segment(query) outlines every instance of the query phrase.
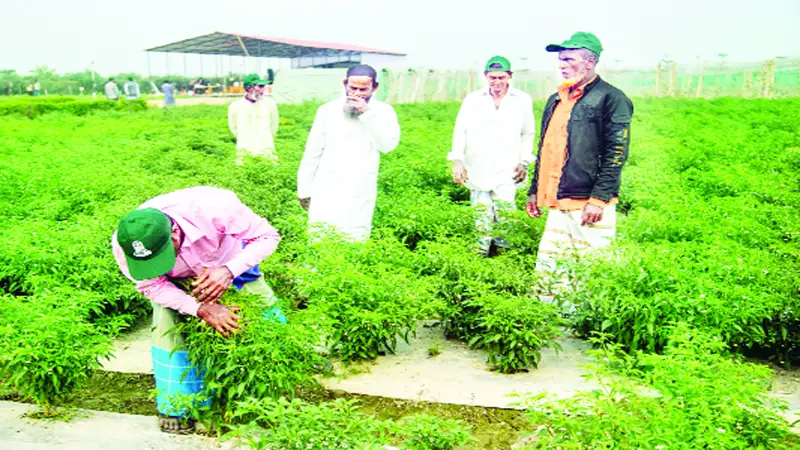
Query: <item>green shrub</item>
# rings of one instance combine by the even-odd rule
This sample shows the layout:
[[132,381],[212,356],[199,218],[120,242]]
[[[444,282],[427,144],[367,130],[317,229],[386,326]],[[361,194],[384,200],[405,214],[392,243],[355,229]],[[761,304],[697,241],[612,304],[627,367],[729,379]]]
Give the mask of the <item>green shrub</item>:
[[343,449],[377,449],[390,442],[385,424],[358,410],[357,401],[341,399],[319,405],[309,404],[298,399],[289,401],[283,398],[258,400],[248,399],[238,404],[236,417],[250,419],[245,425],[236,426],[227,436],[245,438],[253,449],[320,450],[336,448]]
[[0,316],[0,379],[5,379],[10,386],[24,397],[31,399],[44,408],[45,415],[50,415],[60,399],[84,384],[94,369],[100,368],[99,358],[109,358],[113,347],[109,338],[100,333],[97,328],[87,321],[77,298],[62,298],[55,296],[37,296],[24,299],[2,296],[3,312]]
[[451,450],[474,440],[469,427],[459,420],[442,419],[428,415],[417,415],[405,417],[395,422],[375,418],[360,411],[358,401],[339,398],[331,402],[311,404],[295,399],[291,401],[282,398],[259,400],[249,399],[239,403],[236,417],[245,423],[237,426],[224,437],[229,438],[236,437],[245,439],[253,449],[283,449],[322,450],[327,449],[382,450],[392,443],[408,450]]
[[[728,354],[723,343],[719,339],[681,324],[670,332],[668,344],[663,355],[636,353],[632,356],[624,354],[619,346],[607,345],[597,355],[606,361],[592,370],[603,388],[594,391],[580,393],[571,398],[558,400],[539,395],[522,402],[529,406],[531,419],[537,430],[525,439],[530,449],[580,449],[584,448],[607,449],[669,449],[761,449],[800,448],[800,441],[788,431],[789,425],[777,412],[786,407],[783,403],[767,397],[772,372],[766,367],[750,364]],[[637,381],[639,385],[618,377],[612,369]]]
[[377,239],[365,244],[352,244],[333,239],[326,239],[312,245],[308,253],[299,260],[295,271],[297,275],[301,293],[308,298],[309,310],[321,317],[325,325],[328,344],[338,356],[345,360],[372,360],[385,351],[394,352],[399,337],[408,341],[408,336],[416,331],[417,321],[435,315],[439,307],[428,284],[416,278],[411,270],[389,263],[392,259],[409,257],[407,249],[392,239]]
[[76,97],[56,97],[30,98],[20,97],[0,102],[0,116],[19,114],[32,119],[47,113],[59,112],[71,115],[84,116],[92,112],[113,110],[120,111],[142,111],[147,109],[147,102],[141,99],[113,101],[80,99]]
[[561,347],[555,340],[561,333],[561,322],[555,305],[542,303],[538,298],[513,296],[506,294],[487,293],[470,301],[470,305],[477,305],[479,310],[472,337],[469,341],[470,347],[488,351],[489,363],[501,373],[513,373],[529,367],[536,368],[541,360],[541,348],[554,348],[557,352]]
[[[293,397],[299,389],[312,389],[318,385],[312,375],[324,366],[324,359],[314,348],[320,340],[319,335],[296,314],[287,324],[273,321],[264,317],[268,308],[261,297],[244,293],[231,289],[219,300],[222,304],[240,307],[239,315],[242,328],[234,333],[231,338],[225,338],[199,318],[183,316],[184,320],[177,324],[175,330],[184,336],[185,348],[189,353],[189,360],[203,372],[204,391],[198,399],[198,403],[210,398],[210,405],[198,408],[200,419],[216,430],[222,430],[234,416],[237,403],[247,398],[260,399],[284,396]],[[190,279],[184,279],[178,282],[185,289]]]
[[725,248],[698,243],[621,245],[615,256],[592,259],[576,268],[574,277],[577,288],[566,293],[563,298],[575,305],[576,311],[572,319],[573,328],[580,336],[589,337],[594,332],[606,332],[627,348],[660,351],[666,343],[668,326],[674,322],[685,321],[693,326],[714,332],[735,349],[747,349],[757,345],[777,350],[795,348],[796,336],[788,333],[793,315],[785,309],[798,302],[797,281],[791,274],[781,271],[782,261],[762,251],[729,245]]
[[402,448],[410,450],[453,450],[474,441],[474,437],[470,433],[471,428],[460,420],[444,419],[424,414],[419,414],[401,418],[393,425],[394,433],[401,441]]

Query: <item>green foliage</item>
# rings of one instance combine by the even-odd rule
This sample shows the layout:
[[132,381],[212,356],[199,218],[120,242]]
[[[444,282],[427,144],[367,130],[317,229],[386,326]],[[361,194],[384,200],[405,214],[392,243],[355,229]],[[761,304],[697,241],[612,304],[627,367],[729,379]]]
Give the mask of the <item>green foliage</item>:
[[301,294],[309,297],[309,310],[321,317],[327,331],[328,344],[343,360],[374,359],[384,351],[395,352],[398,336],[408,341],[409,334],[415,332],[419,320],[435,315],[439,307],[428,284],[416,278],[411,270],[393,262],[411,257],[410,251],[391,238],[377,238],[365,244],[350,244],[331,239],[312,244],[307,256],[299,259],[296,271],[301,284]]
[[309,404],[298,399],[288,400],[281,398],[260,400],[247,399],[238,405],[237,416],[252,418],[246,425],[237,426],[227,436],[245,437],[253,449],[319,450],[335,448],[348,449],[377,449],[389,442],[388,434],[384,423],[365,414],[357,409],[357,401],[341,399],[319,405]]
[[467,444],[474,440],[469,427],[459,420],[445,420],[432,415],[418,414],[400,419],[394,426],[394,434],[402,440],[402,448],[410,450],[451,450]]
[[54,295],[42,295],[21,300],[2,296],[3,312],[0,316],[0,379],[6,379],[8,384],[17,392],[41,405],[45,415],[50,415],[52,407],[57,405],[58,400],[85,382],[92,371],[100,366],[98,357],[108,358],[111,354],[112,346],[109,338],[87,321],[77,302],[78,298],[64,298]]
[[796,232],[800,214],[800,171],[796,170],[800,155],[800,112],[798,100],[774,101],[748,101],[725,99],[713,101],[652,101],[639,110],[637,128],[643,129],[624,175],[623,192],[627,215],[619,217],[619,240],[613,257],[588,261],[570,269],[579,287],[563,296],[576,307],[572,328],[585,338],[595,332],[607,332],[627,348],[659,351],[666,343],[666,326],[680,320],[718,335],[735,350],[789,364],[800,359],[800,318],[797,313],[800,306],[800,258]]
[[[194,400],[199,404],[207,399],[211,402],[205,407],[197,407],[200,419],[214,429],[219,430],[233,418],[237,403],[249,398],[255,399],[274,398],[281,396],[293,397],[298,389],[311,389],[317,386],[312,374],[323,365],[323,357],[316,352],[315,346],[320,340],[319,335],[296,314],[290,322],[285,324],[266,318],[265,314],[272,306],[266,305],[261,297],[240,292],[232,288],[220,300],[221,304],[240,307],[239,315],[244,326],[227,339],[200,319],[189,317],[177,324],[174,331],[182,335],[192,364],[204,372],[203,376],[204,390],[201,397]],[[182,288],[188,289],[189,278],[179,282]]]
[[75,97],[40,97],[32,98],[22,97],[0,101],[0,117],[15,114],[19,114],[29,118],[34,118],[44,114],[57,112],[79,116],[84,116],[95,111],[142,111],[148,108],[145,100],[127,100],[123,99],[116,101],[83,99]]
[[[777,412],[786,406],[767,397],[771,374],[769,368],[747,363],[727,353],[725,346],[718,338],[680,324],[670,331],[668,343],[663,355],[639,353],[626,355],[618,345],[606,345],[595,353],[606,362],[595,366],[593,372],[602,389],[581,393],[571,398],[558,400],[541,395],[523,401],[530,407],[531,420],[537,428],[526,440],[530,449],[638,449],[642,448],[659,449],[755,449],[800,448],[800,442],[788,431],[789,425]],[[614,371],[637,380],[636,384],[618,377]]]
[[556,305],[545,304],[536,298],[522,298],[506,294],[487,294],[470,301],[470,305],[477,305],[480,310],[476,323],[477,330],[473,332],[474,336],[469,342],[470,346],[477,349],[485,349],[489,355],[489,363],[500,372],[511,373],[530,367],[537,367],[541,357],[541,349],[551,347],[560,350],[560,345],[553,340],[561,333],[560,326],[562,321],[558,319]]
[[[250,157],[242,168],[233,165],[234,146],[222,106],[126,111],[124,102],[97,102],[115,109],[67,98],[47,98],[27,116],[18,109],[0,121],[0,272],[0,288],[14,307],[0,317],[4,336],[23,336],[55,355],[71,355],[79,341],[82,357],[64,360],[75,367],[69,372],[54,372],[63,393],[72,374],[85,373],[107,349],[100,344],[133,319],[149,312],[149,304],[117,269],[108,244],[119,218],[152,196],[202,183],[231,189],[279,230],[282,240],[277,252],[259,265],[290,316],[290,326],[258,328],[254,319],[236,339],[224,341],[195,319],[185,325],[198,354],[220,352],[241,370],[221,381],[215,395],[233,395],[217,402],[220,420],[230,420],[238,402],[254,390],[266,397],[289,393],[306,381],[316,357],[308,348],[323,340],[345,359],[372,359],[412,332],[420,319],[441,318],[447,335],[484,349],[497,370],[514,371],[537,366],[541,349],[550,346],[559,320],[554,310],[530,295],[540,280],[534,274],[534,254],[545,220],[528,220],[522,211],[511,212],[494,230],[511,245],[489,260],[475,254],[474,213],[467,203],[468,191],[451,183],[446,160],[457,104],[397,105],[404,137],[397,151],[382,156],[373,237],[369,244],[347,244],[330,238],[308,246],[306,216],[296,199],[296,172],[317,104],[281,105],[281,126],[276,142],[280,165]],[[572,268],[580,289],[564,297],[577,307],[570,325],[584,337],[603,330],[627,348],[665,351],[670,339],[665,327],[679,319],[717,336],[735,350],[789,362],[798,358],[798,279],[800,256],[797,227],[800,198],[800,102],[792,101],[638,99],[632,155],[623,176],[616,257]],[[19,332],[25,327],[43,333],[56,325],[62,337],[46,343]],[[263,356],[256,381],[235,377],[249,372],[253,352]],[[59,305],[54,315],[41,313],[43,299]],[[12,338],[3,350],[4,366],[18,341]],[[295,311],[289,305],[307,304],[307,310]],[[223,358],[208,360],[222,368]],[[13,371],[25,370],[16,362]]]
[[443,419],[433,416],[420,414],[406,417],[396,422],[377,419],[360,411],[358,400],[337,399],[331,402],[311,404],[295,399],[291,401],[282,398],[261,400],[248,399],[239,404],[237,418],[247,417],[250,422],[235,427],[225,438],[237,437],[246,439],[252,449],[299,449],[319,450],[335,448],[340,449],[386,449],[389,444],[399,445],[401,449],[416,450],[451,450],[474,440],[469,427],[459,420]]

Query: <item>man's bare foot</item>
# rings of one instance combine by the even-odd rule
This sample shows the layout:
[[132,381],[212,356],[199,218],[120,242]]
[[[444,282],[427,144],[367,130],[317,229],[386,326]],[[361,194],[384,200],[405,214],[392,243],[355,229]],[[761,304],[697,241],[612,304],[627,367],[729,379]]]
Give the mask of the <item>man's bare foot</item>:
[[161,415],[159,418],[159,426],[162,432],[177,434],[186,434],[194,432],[195,426],[195,419],[183,419],[176,417],[170,417]]

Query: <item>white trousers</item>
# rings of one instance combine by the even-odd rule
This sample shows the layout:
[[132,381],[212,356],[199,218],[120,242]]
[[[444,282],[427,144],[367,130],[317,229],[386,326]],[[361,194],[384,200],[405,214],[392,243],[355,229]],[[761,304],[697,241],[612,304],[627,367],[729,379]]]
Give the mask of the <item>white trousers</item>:
[[498,211],[505,209],[516,209],[515,201],[516,189],[516,185],[502,185],[490,191],[471,190],[471,204],[478,209],[479,215],[476,221],[476,227],[483,234],[480,243],[482,253],[488,253],[491,244],[492,238],[491,234],[492,224],[502,219],[498,216]]
[[552,296],[557,294],[559,290],[569,286],[569,277],[559,266],[559,262],[580,257],[592,252],[609,246],[616,234],[616,205],[611,205],[604,208],[602,218],[598,223],[582,226],[582,210],[565,211],[557,210],[550,210],[548,214],[544,232],[542,236],[537,255],[536,270],[543,278],[545,287],[541,297],[543,301],[552,301]]

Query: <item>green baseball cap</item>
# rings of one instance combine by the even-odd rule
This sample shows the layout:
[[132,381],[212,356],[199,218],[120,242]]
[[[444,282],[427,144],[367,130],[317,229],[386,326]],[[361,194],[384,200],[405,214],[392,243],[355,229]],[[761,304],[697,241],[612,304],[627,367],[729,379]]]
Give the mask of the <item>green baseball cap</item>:
[[245,76],[243,80],[243,84],[245,89],[251,86],[256,85],[267,85],[268,81],[261,79],[259,75],[255,73],[252,73]]
[[133,211],[121,219],[117,232],[117,241],[125,255],[129,271],[132,277],[137,280],[144,280],[158,277],[166,274],[175,266],[176,256],[172,241],[172,228],[170,219],[165,213],[153,208],[147,208]]
[[557,52],[568,49],[579,49],[581,48],[589,50],[599,56],[603,49],[599,39],[594,34],[586,32],[577,32],[571,36],[571,37],[560,44],[551,44],[546,47],[546,51],[551,52]]
[[511,65],[508,59],[502,56],[498,56],[491,57],[487,62],[485,68],[485,72],[498,71],[504,71],[511,72]]

